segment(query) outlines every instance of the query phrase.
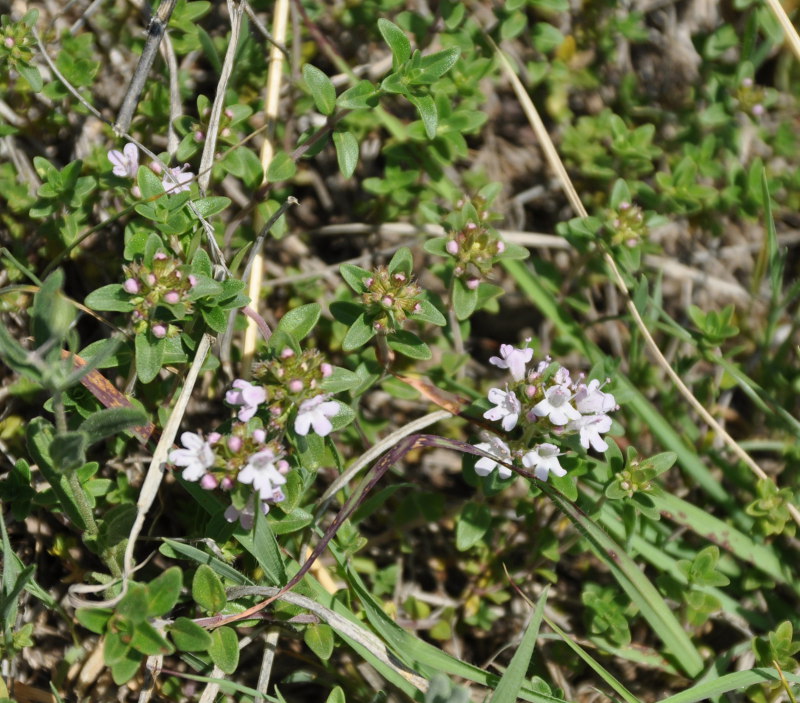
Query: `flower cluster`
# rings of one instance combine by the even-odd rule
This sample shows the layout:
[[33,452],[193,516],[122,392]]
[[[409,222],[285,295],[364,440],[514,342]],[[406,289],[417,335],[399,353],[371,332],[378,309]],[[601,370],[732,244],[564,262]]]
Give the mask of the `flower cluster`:
[[133,316],[135,332],[140,333],[148,328],[157,339],[179,333],[177,329],[162,319],[164,315],[157,315],[156,310],[159,306],[171,308],[175,318],[181,318],[192,312],[191,291],[197,283],[196,276],[186,272],[186,267],[183,262],[162,252],[157,252],[153,257],[152,265],[148,266],[141,262],[135,262],[123,267],[126,278],[122,285],[123,291],[130,296],[130,301],[134,306]]
[[13,68],[17,69],[19,64],[28,64],[33,58],[35,51],[35,40],[31,33],[31,26],[35,25],[37,13],[28,12],[19,22],[12,22],[10,15],[4,14],[0,19],[0,67],[7,63]]
[[607,221],[606,227],[610,234],[610,244],[615,245],[623,245],[631,248],[636,246],[642,241],[647,239],[648,233],[648,226],[641,208],[623,200],[610,215]]
[[265,416],[271,429],[278,431],[285,426],[290,415],[295,412],[293,428],[296,434],[304,436],[311,431],[321,436],[326,436],[334,429],[330,419],[339,413],[339,403],[330,399],[331,395],[322,390],[322,381],[333,374],[333,368],[317,350],[308,350],[298,353],[287,347],[274,357],[255,364],[253,369],[254,383],[241,379],[234,380],[232,389],[226,393],[226,401],[237,408],[237,418],[244,423],[254,417],[263,404],[267,412]]
[[[139,168],[139,151],[135,144],[127,143],[122,151],[112,149],[108,153],[108,158],[113,166],[112,173],[119,177],[135,179]],[[149,166],[152,171],[158,175],[163,175],[162,184],[166,192],[174,194],[183,191],[189,191],[194,175],[189,169],[189,163],[179,167],[168,168],[166,174],[158,163],[154,162]],[[138,186],[134,186],[133,194],[139,198]]]
[[278,441],[268,439],[267,432],[259,427],[251,431],[245,423],[235,423],[230,433],[224,437],[219,432],[212,432],[205,439],[199,434],[184,432],[181,436],[182,447],[171,451],[169,457],[170,462],[182,468],[181,476],[185,480],[199,483],[204,490],[220,489],[230,494],[232,503],[225,513],[226,519],[231,522],[238,519],[245,529],[251,529],[254,513],[254,504],[257,499],[263,512],[268,513],[270,503],[279,503],[285,499],[282,489],[286,482],[286,475],[291,468],[284,457],[285,453]]
[[754,84],[753,78],[745,77],[742,80],[736,91],[735,96],[741,110],[746,113],[757,119],[762,117],[766,111],[764,103],[766,95],[764,89]]
[[[503,430],[508,433],[518,427],[522,428],[521,437],[505,442],[497,436],[474,446],[509,464],[516,457],[541,480],[546,480],[550,472],[558,476],[566,475],[558,459],[560,455],[559,448],[552,442],[539,440],[554,439],[570,434],[578,434],[581,446],[603,452],[609,447],[601,435],[609,431],[612,423],[608,413],[618,407],[613,395],[603,391],[599,380],[584,381],[582,374],[573,380],[568,370],[554,363],[548,358],[529,369],[528,364],[532,361],[533,349],[526,347],[518,348],[505,344],[500,346],[500,355],[491,357],[490,363],[511,373],[511,381],[503,388],[490,388],[488,398],[494,406],[483,414],[485,419],[500,422]],[[504,478],[510,476],[510,470],[487,457],[483,457],[475,464],[478,475],[486,475],[499,466],[499,475]]]
[[362,281],[366,290],[362,294],[362,301],[367,308],[367,317],[378,332],[385,333],[402,328],[404,322],[412,314],[419,313],[422,309],[420,301],[421,288],[415,283],[413,277],[401,271],[390,272],[386,266],[379,266]]
[[491,214],[484,209],[485,205],[482,198],[476,198],[471,202],[476,221],[469,220],[461,227],[450,233],[445,244],[445,250],[455,261],[453,275],[464,280],[468,288],[476,289],[482,278],[487,276],[496,260],[505,250],[506,246],[494,230],[486,224]]

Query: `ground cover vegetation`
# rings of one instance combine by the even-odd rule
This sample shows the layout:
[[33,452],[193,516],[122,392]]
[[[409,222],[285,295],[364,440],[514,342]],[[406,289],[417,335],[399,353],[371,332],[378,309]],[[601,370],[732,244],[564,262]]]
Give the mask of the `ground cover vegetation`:
[[800,420],[797,101],[800,43],[778,2],[508,0],[499,2],[161,0],[4,4],[0,27],[0,463],[2,578],[0,585],[0,701],[418,701],[422,703],[600,701],[795,701],[800,687],[800,546],[797,541]]

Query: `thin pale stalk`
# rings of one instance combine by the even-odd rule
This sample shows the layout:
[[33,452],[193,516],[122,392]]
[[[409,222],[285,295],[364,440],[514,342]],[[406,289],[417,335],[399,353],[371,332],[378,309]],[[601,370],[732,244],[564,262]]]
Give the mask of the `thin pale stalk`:
[[800,38],[797,31],[785,11],[779,0],[766,0],[767,4],[775,17],[780,24],[796,58],[800,61]]

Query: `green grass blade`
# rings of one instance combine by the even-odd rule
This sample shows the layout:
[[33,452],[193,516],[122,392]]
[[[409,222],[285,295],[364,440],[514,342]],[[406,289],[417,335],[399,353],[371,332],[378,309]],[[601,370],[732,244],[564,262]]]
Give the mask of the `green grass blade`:
[[547,484],[541,484],[541,488],[576,526],[587,539],[593,551],[608,567],[621,587],[638,607],[656,635],[662,640],[669,654],[680,668],[690,677],[698,676],[703,667],[702,658],[670,608],[653,585],[636,564],[608,534],[560,494]]
[[530,664],[543,616],[548,590],[545,588],[537,603],[528,626],[519,645],[501,679],[491,699],[491,703],[514,703],[517,699],[522,685],[526,678],[527,671]]
[[[780,682],[780,674],[773,668],[757,668],[750,670],[729,674],[712,681],[700,684],[680,693],[661,700],[660,703],[698,703],[711,697],[742,689],[757,683],[775,683]],[[800,676],[784,672],[784,677],[791,683],[800,684]]]

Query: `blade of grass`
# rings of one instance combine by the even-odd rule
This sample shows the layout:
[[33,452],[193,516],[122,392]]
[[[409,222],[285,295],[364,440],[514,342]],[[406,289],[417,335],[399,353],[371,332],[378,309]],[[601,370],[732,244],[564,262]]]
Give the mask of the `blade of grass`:
[[537,603],[524,635],[506,670],[503,674],[497,687],[491,699],[491,703],[515,703],[526,677],[543,617],[545,605],[549,589],[545,588]]
[[[711,697],[742,689],[755,684],[780,682],[780,675],[777,670],[770,668],[757,668],[734,673],[723,676],[716,680],[700,684],[677,694],[661,700],[660,703],[698,703]],[[792,674],[784,674],[787,680],[796,684],[800,684],[800,676]]]

